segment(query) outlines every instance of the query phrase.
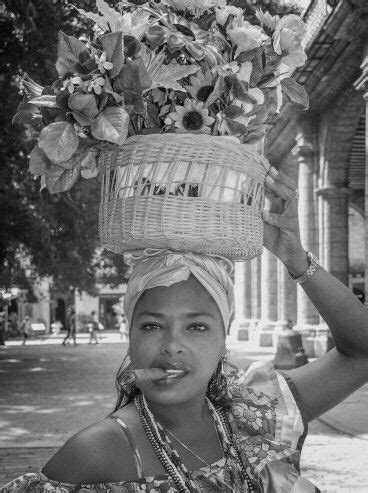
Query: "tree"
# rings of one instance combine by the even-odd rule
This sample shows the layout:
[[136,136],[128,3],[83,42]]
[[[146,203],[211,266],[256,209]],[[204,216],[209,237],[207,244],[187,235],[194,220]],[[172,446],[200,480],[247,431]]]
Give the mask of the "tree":
[[[0,60],[5,70],[0,76],[0,86],[2,91],[3,109],[0,115],[0,126],[3,131],[0,152],[0,208],[2,215],[0,246],[0,285],[27,284],[24,263],[24,257],[30,260],[36,274],[40,276],[51,275],[59,289],[77,287],[81,289],[92,290],[98,277],[104,273],[110,283],[123,279],[126,269],[120,256],[105,254],[96,256],[97,238],[97,219],[99,184],[91,180],[80,181],[70,193],[51,195],[47,191],[39,192],[39,182],[33,181],[29,172],[27,158],[32,147],[32,136],[20,126],[10,123],[20,101],[19,79],[25,72],[42,85],[50,84],[57,76],[54,65],[56,58],[57,31],[61,29],[66,33],[78,36],[84,31],[85,25],[67,0],[5,0],[3,8],[0,12],[0,42],[3,49],[0,54]],[[272,15],[277,12],[284,14],[295,10],[289,6],[280,6],[276,0],[231,0],[231,4],[244,8],[248,14],[257,8],[268,9]],[[95,0],[78,0],[78,7],[87,10],[93,9]]]
[[[28,155],[33,145],[31,136],[19,125],[10,125],[21,98],[18,78],[26,72],[43,86],[55,80],[57,75],[54,67],[57,44],[57,31],[61,29],[67,33],[77,35],[83,33],[83,22],[77,18],[76,12],[66,0],[35,0],[31,2],[20,0],[7,0],[1,13],[0,42],[4,48],[0,56],[5,71],[0,78],[3,103],[3,110],[0,116],[0,125],[3,131],[0,153],[0,208],[2,215],[0,246],[0,285],[27,284],[27,278],[24,274],[24,256],[29,258],[39,276],[51,275],[59,289],[74,287],[91,291],[101,273],[108,272],[108,281],[114,283],[124,278],[125,267],[121,257],[110,255],[96,255],[99,184],[92,180],[79,182],[69,194],[50,195],[48,191],[39,192],[39,183],[34,181],[28,171]],[[91,0],[78,1],[78,7],[90,10],[95,2]]]

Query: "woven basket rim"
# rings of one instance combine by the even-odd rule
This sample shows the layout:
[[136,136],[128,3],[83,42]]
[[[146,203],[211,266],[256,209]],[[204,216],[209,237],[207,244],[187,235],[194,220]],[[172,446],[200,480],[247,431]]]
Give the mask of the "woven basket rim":
[[[174,142],[178,145],[187,143],[193,146],[202,144],[207,146],[210,142],[214,147],[218,147],[227,150],[233,154],[237,154],[240,158],[245,157],[253,159],[257,159],[257,164],[261,164],[267,172],[270,168],[270,164],[267,158],[261,154],[250,144],[243,144],[239,140],[232,136],[215,136],[202,134],[182,133],[163,133],[159,134],[137,135],[131,136],[120,146],[105,148],[100,148],[100,154],[119,154],[124,152],[125,148],[132,145],[136,145],[140,143],[145,146],[149,146],[153,143],[166,144],[173,144]],[[121,163],[117,160],[114,162],[109,161],[107,165],[100,158],[99,163],[99,172],[102,174],[105,170],[121,166]]]

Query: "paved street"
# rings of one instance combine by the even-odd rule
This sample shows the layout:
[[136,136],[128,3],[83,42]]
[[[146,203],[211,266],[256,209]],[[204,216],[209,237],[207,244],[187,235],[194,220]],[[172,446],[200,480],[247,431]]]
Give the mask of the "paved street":
[[[29,346],[11,345],[0,350],[0,384],[2,391],[0,397],[0,485],[23,472],[36,470],[44,464],[56,448],[70,435],[94,421],[101,419],[111,411],[115,400],[114,376],[119,365],[126,345],[117,342],[116,336],[107,336],[104,343],[97,346],[88,345],[86,338],[80,339],[81,345],[62,347],[58,339],[52,344],[32,342]],[[319,419],[310,424],[310,431],[302,457],[302,471],[304,475],[318,485],[322,491],[368,491],[368,440],[339,432]],[[247,342],[229,344],[235,362],[244,367],[251,361],[259,359],[267,360],[273,357],[272,349],[257,350]]]

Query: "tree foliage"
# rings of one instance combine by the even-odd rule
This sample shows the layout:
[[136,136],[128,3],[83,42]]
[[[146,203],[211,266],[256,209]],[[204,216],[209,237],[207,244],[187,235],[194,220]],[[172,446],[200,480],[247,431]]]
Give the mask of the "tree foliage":
[[[25,73],[45,87],[57,77],[55,66],[58,30],[77,36],[84,32],[86,24],[67,0],[5,0],[0,11],[0,60],[3,72],[0,76],[3,106],[0,116],[0,126],[2,130],[0,153],[0,208],[2,215],[0,241],[0,287],[14,284],[27,285],[23,257],[27,256],[38,276],[52,276],[58,289],[73,287],[92,291],[96,281],[102,272],[106,281],[113,283],[123,279],[126,270],[121,257],[107,254],[95,254],[98,243],[97,234],[99,190],[99,182],[92,180],[83,180],[68,193],[51,195],[45,190],[41,192],[39,182],[33,180],[28,170],[28,156],[33,145],[32,135],[19,125],[11,125],[11,121],[21,100],[19,85],[20,77]],[[269,10],[271,14],[295,11],[293,7],[280,5],[276,0],[232,0],[227,3],[246,9],[255,7]],[[78,8],[89,10],[94,8],[95,0],[77,0]]]
[[[2,139],[0,153],[0,209],[2,213],[2,221],[0,241],[0,285],[27,284],[24,268],[24,259],[19,255],[20,249],[29,258],[39,276],[51,275],[58,290],[72,286],[91,291],[101,274],[107,274],[107,280],[113,284],[124,277],[125,268],[121,257],[110,255],[96,255],[97,239],[99,184],[93,180],[82,180],[70,193],[51,195],[45,190],[41,192],[39,182],[33,180],[28,170],[28,156],[32,146],[32,138],[22,126],[10,124],[21,98],[18,79],[25,73],[42,85],[47,85],[56,78],[55,64],[57,44],[57,33],[60,28],[67,33],[77,35],[83,33],[83,22],[77,17],[77,13],[66,0],[35,0],[31,2],[23,0],[7,0],[1,13],[0,42],[4,50],[0,53],[2,65],[5,69],[0,79],[2,92],[3,110],[0,115],[0,125],[2,129]],[[78,1],[78,6],[90,10],[96,2],[92,0]]]

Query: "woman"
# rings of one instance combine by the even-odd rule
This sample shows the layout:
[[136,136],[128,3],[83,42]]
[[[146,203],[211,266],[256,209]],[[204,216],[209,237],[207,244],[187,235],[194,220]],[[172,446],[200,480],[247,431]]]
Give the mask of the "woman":
[[42,473],[26,475],[4,487],[2,491],[104,491],[125,492],[226,491],[307,492],[318,491],[310,482],[300,477],[298,470],[300,452],[306,433],[307,423],[334,406],[368,380],[368,332],[366,311],[353,294],[330,274],[310,263],[300,241],[297,213],[296,184],[284,175],[272,169],[267,180],[268,189],[276,195],[270,212],[264,213],[265,227],[265,246],[284,263],[293,277],[298,278],[308,271],[303,288],[330,327],[337,347],[308,365],[281,374],[276,372],[270,362],[245,373],[226,363],[225,334],[234,314],[233,289],[227,262],[201,255],[169,253],[142,257],[134,266],[125,297],[125,307],[130,333],[130,363],[122,365],[118,375],[119,398],[114,412],[110,417],[83,430],[70,439],[45,466]]

